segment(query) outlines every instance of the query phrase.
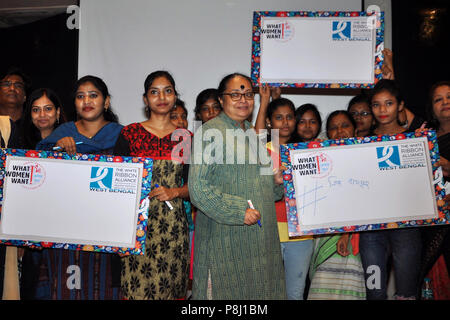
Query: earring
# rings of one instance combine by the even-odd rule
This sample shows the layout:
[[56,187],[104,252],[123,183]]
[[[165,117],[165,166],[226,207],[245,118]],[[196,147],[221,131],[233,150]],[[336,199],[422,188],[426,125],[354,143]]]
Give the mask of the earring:
[[266,123],[267,128],[271,128],[271,124],[270,123]]

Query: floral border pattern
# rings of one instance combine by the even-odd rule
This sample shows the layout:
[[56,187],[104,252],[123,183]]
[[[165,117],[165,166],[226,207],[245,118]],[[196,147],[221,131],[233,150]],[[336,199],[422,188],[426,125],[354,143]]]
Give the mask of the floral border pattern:
[[[280,146],[280,156],[282,165],[287,168],[283,175],[285,194],[285,200],[289,232],[289,236],[293,237],[305,235],[326,234],[350,232],[356,232],[373,230],[398,228],[448,224],[450,223],[450,212],[444,209],[444,202],[443,197],[445,196],[444,181],[436,181],[438,167],[434,164],[439,160],[439,153],[436,134],[433,130],[423,129],[425,130],[402,134],[352,138],[337,140],[314,141],[307,143],[296,143]],[[418,138],[419,137],[427,137],[430,154],[431,163],[433,167],[433,174],[438,213],[439,217],[435,219],[404,221],[385,223],[326,228],[315,229],[304,233],[297,231],[298,224],[295,191],[291,167],[290,154],[290,150],[317,148],[324,148],[334,146],[340,146],[378,142]]]
[[[260,43],[261,27],[261,17],[328,17],[347,17],[347,18],[363,16],[369,16],[373,13],[350,11],[319,11],[315,12],[309,11],[256,11],[253,16],[252,39],[251,75],[253,86],[258,87],[260,82],[260,60],[261,48]],[[365,83],[267,83],[271,86],[305,88],[344,88],[361,89],[372,88],[382,77],[381,69],[383,58],[381,52],[384,48],[384,13],[380,11],[377,15],[376,46],[376,51],[374,64],[375,78],[373,84]]]
[[[79,250],[95,252],[118,253],[129,255],[143,255],[145,252],[145,242],[148,218],[149,201],[147,196],[150,192],[153,162],[152,158],[143,158],[123,156],[84,154],[80,154],[70,155],[64,152],[27,150],[21,149],[1,149],[0,154],[0,204],[3,200],[3,186],[5,174],[5,164],[7,155],[33,158],[42,158],[66,160],[91,161],[110,163],[143,163],[143,172],[140,201],[138,212],[136,239],[135,248],[123,248],[107,246],[87,245],[81,245],[65,243],[43,242],[39,242],[23,240],[0,240],[0,242],[6,245],[19,246],[25,246],[33,248],[60,248],[72,250]],[[0,207],[0,216],[1,214],[1,205]]]

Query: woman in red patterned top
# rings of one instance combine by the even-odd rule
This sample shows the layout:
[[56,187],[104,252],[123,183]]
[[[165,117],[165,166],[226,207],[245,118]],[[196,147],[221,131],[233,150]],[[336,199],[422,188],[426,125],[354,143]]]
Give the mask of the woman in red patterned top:
[[[167,71],[157,71],[150,74],[144,83],[145,91],[143,98],[149,120],[139,123],[133,123],[123,128],[114,150],[114,154],[142,157],[148,157],[153,159],[152,182],[152,191],[149,195],[150,200],[149,217],[147,229],[147,237],[145,245],[145,256],[127,256],[122,259],[122,278],[121,282],[123,294],[126,299],[183,299],[186,294],[189,272],[189,243],[187,219],[183,207],[182,199],[188,197],[187,182],[182,186],[183,176],[183,170],[182,155],[172,151],[178,149],[181,140],[189,142],[189,146],[183,150],[190,150],[190,132],[184,129],[179,129],[171,122],[170,113],[175,105],[177,94],[172,76]],[[174,135],[180,136],[179,141],[171,141]]]

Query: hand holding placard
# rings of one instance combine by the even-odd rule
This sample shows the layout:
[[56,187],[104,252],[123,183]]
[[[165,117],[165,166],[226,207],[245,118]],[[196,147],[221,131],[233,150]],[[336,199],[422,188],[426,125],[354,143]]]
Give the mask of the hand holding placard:
[[[164,201],[171,211],[172,209],[173,211],[173,207],[169,201]],[[156,186],[154,187],[159,188],[159,185],[157,184],[154,185]]]
[[[254,207],[251,200],[247,200],[248,203],[250,208],[254,210],[256,209]],[[262,225],[259,219],[258,220],[257,222],[260,227],[262,227]]]

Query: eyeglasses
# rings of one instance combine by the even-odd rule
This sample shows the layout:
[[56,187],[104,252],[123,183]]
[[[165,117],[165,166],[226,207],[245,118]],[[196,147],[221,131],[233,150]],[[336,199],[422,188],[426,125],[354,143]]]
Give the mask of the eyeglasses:
[[17,89],[24,90],[25,86],[25,84],[21,82],[3,81],[1,82],[0,83],[0,87],[3,88],[8,88],[12,85]]
[[233,101],[237,101],[241,100],[241,99],[243,95],[246,100],[251,100],[253,99],[255,94],[253,92],[249,92],[243,93],[234,92],[232,93],[223,93],[223,95],[229,95]]
[[372,114],[373,113],[365,111],[359,112],[353,111],[355,112],[350,112],[350,115],[355,118],[355,117],[359,116],[364,117],[366,117]]

